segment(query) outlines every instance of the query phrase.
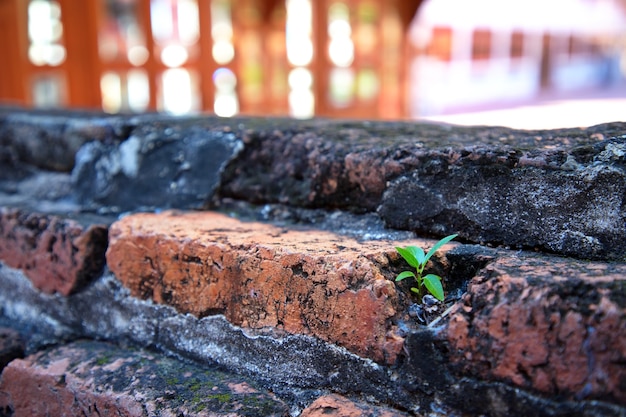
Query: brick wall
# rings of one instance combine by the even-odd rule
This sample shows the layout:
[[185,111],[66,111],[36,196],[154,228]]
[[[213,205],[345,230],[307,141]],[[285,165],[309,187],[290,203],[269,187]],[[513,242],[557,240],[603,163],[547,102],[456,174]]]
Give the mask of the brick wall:
[[[585,129],[535,132],[481,127],[466,128],[425,124],[261,119],[175,118],[159,115],[122,116],[4,109],[0,112],[0,304],[1,356],[0,415],[94,415],[105,411],[114,415],[468,415],[625,415],[626,345],[624,220],[626,124],[617,123]],[[454,232],[460,236],[437,252],[427,268],[443,277],[447,300],[427,311],[411,293],[409,282],[394,283],[395,275],[408,267],[393,248],[402,245],[432,246],[438,238]]]

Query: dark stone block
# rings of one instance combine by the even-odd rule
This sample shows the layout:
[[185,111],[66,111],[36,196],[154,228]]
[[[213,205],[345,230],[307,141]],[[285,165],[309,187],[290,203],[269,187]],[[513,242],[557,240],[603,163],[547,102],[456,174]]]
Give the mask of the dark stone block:
[[83,209],[114,213],[140,209],[199,208],[219,205],[225,198],[259,204],[283,204],[291,207],[337,209],[358,213],[378,213],[388,226],[434,237],[459,232],[460,238],[476,243],[535,249],[581,258],[621,260],[626,254],[624,199],[626,187],[626,123],[614,123],[582,129],[525,131],[496,127],[462,127],[432,124],[393,122],[299,121],[284,119],[195,117],[182,119],[153,114],[129,117],[65,112],[34,112],[0,109],[0,159],[9,168],[0,175],[22,178],[32,171],[20,161],[48,169],[69,170],[77,156],[73,177],[74,193]]
[[209,131],[199,126],[172,123],[164,125],[150,123],[137,128],[127,140],[118,144],[107,144],[100,142],[91,142],[84,145],[77,154],[77,160],[73,175],[74,186],[79,202],[89,208],[102,208],[106,211],[125,211],[143,208],[199,208],[211,199],[220,182],[221,171],[243,146],[233,133]]
[[113,142],[121,140],[126,134],[129,128],[123,117],[107,115],[100,113],[83,113],[64,111],[42,111],[4,108],[0,108],[0,159],[8,162],[16,161],[42,169],[55,171],[70,172],[74,165],[75,154],[84,143],[94,140],[105,142]]
[[0,374],[5,367],[5,366],[13,360],[24,356],[25,344],[18,332],[9,328],[0,327]]
[[463,238],[474,242],[500,244],[520,248],[533,248],[588,259],[622,259],[626,253],[624,198],[626,194],[626,173],[619,167],[604,163],[594,163],[574,171],[539,167],[521,167],[511,168],[497,164],[482,166],[456,167],[438,175],[429,175],[418,171],[398,178],[391,182],[385,193],[378,213],[393,228],[413,230],[419,233],[442,235],[457,233]]

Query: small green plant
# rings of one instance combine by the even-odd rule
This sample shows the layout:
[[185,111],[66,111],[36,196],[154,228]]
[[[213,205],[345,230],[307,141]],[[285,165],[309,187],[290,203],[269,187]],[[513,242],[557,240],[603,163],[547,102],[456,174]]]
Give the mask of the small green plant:
[[416,269],[416,273],[409,271],[403,271],[396,277],[395,281],[398,282],[406,278],[412,277],[417,281],[417,286],[410,289],[419,296],[420,301],[423,295],[422,287],[424,287],[436,298],[440,301],[444,301],[444,294],[440,276],[433,274],[428,274],[423,276],[425,266],[434,253],[441,247],[456,237],[458,234],[453,234],[442,239],[435,244],[426,254],[422,248],[416,246],[396,247],[399,254],[406,260],[408,264]]

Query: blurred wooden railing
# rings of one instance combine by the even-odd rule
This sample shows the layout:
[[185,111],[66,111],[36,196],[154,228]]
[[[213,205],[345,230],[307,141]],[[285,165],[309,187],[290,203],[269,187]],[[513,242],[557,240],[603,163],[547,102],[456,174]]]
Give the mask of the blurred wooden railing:
[[30,107],[61,107],[99,109],[114,112],[164,110],[176,113],[203,111],[227,115],[240,114],[348,117],[361,118],[401,118],[407,116],[407,83],[408,53],[407,30],[421,0],[143,0],[0,0],[0,104],[12,103]]

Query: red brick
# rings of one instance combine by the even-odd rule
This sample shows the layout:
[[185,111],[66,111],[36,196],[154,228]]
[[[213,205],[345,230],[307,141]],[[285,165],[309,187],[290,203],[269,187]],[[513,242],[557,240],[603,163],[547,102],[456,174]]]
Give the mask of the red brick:
[[256,415],[288,416],[288,407],[272,395],[255,387],[245,380],[222,372],[179,361],[139,349],[124,350],[108,343],[89,341],[80,341],[65,346],[53,348],[12,362],[6,367],[0,378],[0,410],[16,417],[45,416],[170,416],[174,415],[221,416]]
[[47,293],[57,292],[64,295],[68,295],[80,289],[100,274],[105,260],[104,256],[107,243],[107,227],[99,225],[84,227],[76,221],[52,215],[22,212],[16,209],[2,208],[0,212],[0,259],[11,267],[23,269],[25,274],[37,288]]
[[383,407],[374,406],[369,404],[353,401],[339,395],[331,394],[319,398],[315,401],[301,413],[300,417],[321,417],[325,416],[336,417],[398,417],[410,415],[399,411]]
[[518,386],[550,394],[559,394],[577,398],[596,398],[626,404],[626,366],[626,313],[623,290],[626,283],[626,265],[575,261],[562,258],[527,258],[507,257],[499,259],[485,268],[469,285],[468,292],[451,316],[447,337],[451,346],[451,360],[466,372],[486,378],[508,381]]
[[[136,214],[125,217],[111,226],[107,259],[109,268],[131,291],[133,295],[174,306],[180,312],[193,314],[199,317],[222,312],[233,324],[254,329],[271,327],[298,334],[310,334],[340,345],[360,355],[379,361],[393,362],[402,346],[403,339],[397,335],[392,320],[398,309],[398,296],[395,283],[383,274],[391,256],[397,258],[394,247],[398,242],[380,241],[357,242],[353,239],[323,231],[286,230],[266,224],[240,221],[221,214],[206,212],[178,214],[172,212],[161,214]],[[423,246],[426,242],[412,242]]]

